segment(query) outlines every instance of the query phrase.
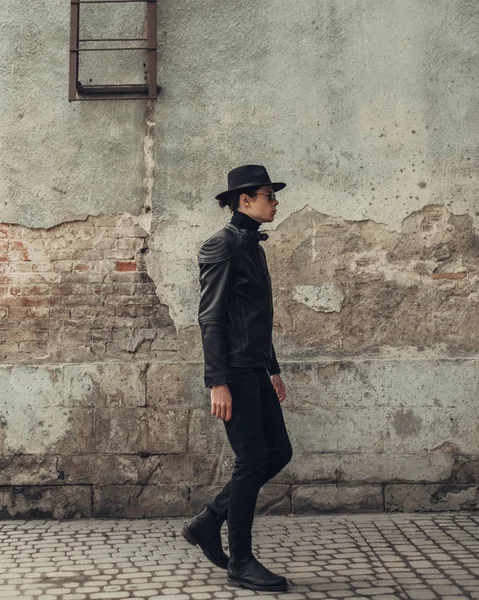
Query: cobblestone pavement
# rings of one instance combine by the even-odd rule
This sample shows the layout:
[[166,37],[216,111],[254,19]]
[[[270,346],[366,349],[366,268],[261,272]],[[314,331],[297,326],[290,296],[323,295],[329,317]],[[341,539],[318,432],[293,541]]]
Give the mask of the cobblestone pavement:
[[209,600],[260,595],[262,599],[283,598],[290,600],[312,599],[365,598],[376,600],[402,599],[427,600],[436,598],[461,599],[466,598],[479,599],[479,513],[461,512],[457,513],[414,513],[302,516],[259,516],[255,518],[253,534],[256,555],[268,567],[286,576],[291,583],[288,592],[276,595],[228,587],[225,572],[208,562],[199,549],[188,544],[181,536],[181,526],[186,519],[157,519],[123,520],[89,519],[59,521],[51,520],[18,520],[0,521],[0,599],[67,600],[133,598],[172,600]]

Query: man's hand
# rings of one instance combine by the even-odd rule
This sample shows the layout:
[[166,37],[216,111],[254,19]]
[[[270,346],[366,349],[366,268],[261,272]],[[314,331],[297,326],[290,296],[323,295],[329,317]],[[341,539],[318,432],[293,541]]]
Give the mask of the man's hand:
[[228,384],[222,384],[211,387],[211,414],[225,421],[230,421],[232,414],[232,399],[230,390]]
[[273,374],[275,375],[271,375],[271,381],[275,389],[280,403],[283,402],[286,397],[286,394],[285,385],[280,375],[278,374]]

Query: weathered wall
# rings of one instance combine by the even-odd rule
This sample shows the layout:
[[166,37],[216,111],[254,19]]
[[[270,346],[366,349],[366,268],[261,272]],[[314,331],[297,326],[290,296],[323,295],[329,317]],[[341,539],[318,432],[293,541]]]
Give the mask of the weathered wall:
[[[261,511],[476,509],[479,501],[478,317],[477,102],[474,77],[479,61],[478,5],[470,0],[439,1],[311,0],[160,2],[158,6],[159,82],[163,89],[157,104],[137,101],[67,103],[69,10],[66,2],[40,2],[41,24],[31,10],[9,0],[1,5],[0,63],[2,142],[0,146],[0,339],[0,506],[2,516],[145,516],[190,514],[229,477],[233,460],[221,424],[209,415],[209,392],[203,388],[201,346],[196,318],[198,291],[196,256],[200,243],[229,220],[212,198],[225,187],[226,171],[241,163],[260,162],[288,186],[281,194],[278,215],[265,244],[275,292],[275,344],[289,395],[283,407],[295,454],[292,463],[261,493]],[[94,24],[107,34],[142,31],[143,21],[125,8],[116,7],[114,19],[98,11]],[[138,76],[135,63],[122,58],[116,69],[125,82]],[[100,64],[91,71],[100,82]]]
[[[1,4],[0,77],[3,91],[0,103],[1,115],[0,174],[1,220],[33,227],[50,227],[63,221],[85,218],[89,214],[125,211],[141,216],[146,200],[144,147],[146,102],[68,102],[68,77],[70,18],[69,3],[62,0],[38,0],[33,11],[31,5],[10,0],[6,0]],[[121,33],[127,23],[116,18],[104,32],[106,38],[119,28]]]

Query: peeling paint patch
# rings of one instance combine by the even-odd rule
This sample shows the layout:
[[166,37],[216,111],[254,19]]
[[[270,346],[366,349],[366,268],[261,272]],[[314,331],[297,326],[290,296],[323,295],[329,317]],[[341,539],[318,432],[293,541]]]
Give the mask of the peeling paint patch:
[[396,432],[401,436],[407,436],[416,435],[421,432],[422,419],[414,415],[413,409],[409,409],[407,410],[399,410],[394,416],[393,422],[393,426]]
[[149,101],[146,109],[145,130],[143,145],[144,175],[143,181],[144,193],[144,203],[142,209],[142,214],[137,219],[137,223],[143,227],[146,231],[151,232],[151,226],[152,204],[155,164],[154,151],[154,144],[155,114],[156,102]]
[[293,291],[293,297],[297,302],[301,303],[318,312],[340,312],[345,298],[345,296],[341,288],[337,283],[332,282],[319,285],[296,285]]
[[[479,346],[476,332],[479,326],[479,280],[477,235],[470,216],[453,214],[444,205],[430,204],[413,213],[405,219],[400,233],[389,231],[387,226],[366,220],[356,222],[318,212],[308,206],[285,219],[270,235],[266,247],[268,262],[273,282],[275,305],[275,325],[281,332],[279,351],[295,358],[368,352],[400,352],[407,348],[438,353],[476,352]],[[340,286],[340,290],[332,286],[331,281]],[[301,304],[312,309],[307,312]]]
[[430,450],[431,453],[452,454],[456,454],[461,452],[460,446],[455,443],[448,441],[446,441],[438,446]]
[[7,454],[18,453],[37,454],[46,450],[65,436],[65,432],[72,429],[68,419],[71,414],[70,410],[51,405],[61,403],[61,385],[54,385],[49,368],[33,367],[17,367],[12,371],[0,369],[0,409],[2,419],[8,423],[5,433],[3,452]]
[[72,361],[89,362],[99,359],[111,359],[125,354],[159,356],[165,352],[176,351],[176,334],[166,306],[162,305],[155,292],[155,287],[146,267],[146,259],[149,249],[149,236],[146,230],[125,213],[91,217],[72,223],[63,223],[55,227],[34,229],[6,224],[0,227],[0,295],[3,299],[0,314],[0,360],[13,364],[31,361]]
[[455,457],[454,463],[452,469],[452,480],[457,483],[467,484],[467,483],[479,481],[479,458],[474,455],[460,455]]
[[431,504],[445,503],[448,504],[455,503],[459,503],[459,507],[464,504],[469,505],[475,503],[477,489],[471,488],[460,488],[456,485],[452,484],[444,484],[431,494]]

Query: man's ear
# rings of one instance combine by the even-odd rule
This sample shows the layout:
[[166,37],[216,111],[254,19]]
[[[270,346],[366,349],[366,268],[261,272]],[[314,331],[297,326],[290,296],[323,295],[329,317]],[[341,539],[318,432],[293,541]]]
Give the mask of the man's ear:
[[240,205],[244,205],[243,206],[248,203],[251,199],[250,198],[246,193],[242,193],[240,196],[239,201],[240,199]]

